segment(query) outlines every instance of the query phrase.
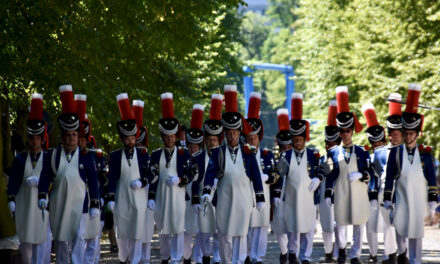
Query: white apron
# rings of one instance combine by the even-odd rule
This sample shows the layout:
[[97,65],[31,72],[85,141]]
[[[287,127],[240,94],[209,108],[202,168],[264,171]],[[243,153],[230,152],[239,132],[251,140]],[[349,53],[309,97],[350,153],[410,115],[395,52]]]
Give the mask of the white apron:
[[192,193],[192,187],[193,181],[185,186],[186,192],[189,196],[191,200],[186,201],[185,220],[185,232],[189,234],[196,234],[198,231],[198,224],[197,222],[198,218],[194,211],[192,207],[191,201]]
[[[320,194],[319,207],[320,221],[323,232],[333,232],[334,230],[334,214],[333,207],[329,206],[326,201],[325,198],[325,187],[326,179],[324,179],[320,185]],[[328,166],[329,170],[325,172],[326,176],[331,170],[330,166],[328,163],[329,162],[327,155],[324,162],[328,162],[326,163],[328,164],[323,164],[323,166]]]
[[314,221],[316,217],[316,208],[314,204],[314,192],[310,192],[308,188],[311,182],[311,180],[308,174],[307,161],[308,161],[306,149],[298,166],[296,154],[293,150],[289,168],[289,172],[286,179],[286,194],[285,203],[287,228],[289,232],[306,233],[315,228]]
[[[85,216],[85,227],[84,238],[87,239],[92,239],[96,237],[100,232],[101,230],[100,215],[99,215],[92,220],[90,219],[90,215],[88,212]],[[91,200],[89,195],[89,197],[89,209],[90,207],[90,202]]]
[[403,147],[402,167],[401,174],[395,185],[396,201],[396,206],[394,219],[394,223],[396,230],[401,236],[413,239],[416,238],[423,238],[424,234],[424,219],[426,215],[427,207],[427,186],[422,167],[418,149],[415,150],[414,159],[412,164],[409,162],[406,147]]
[[159,180],[157,189],[155,217],[156,225],[160,231],[160,234],[178,234],[184,232],[185,216],[185,209],[186,205],[185,196],[185,188],[180,187],[177,185],[170,186],[166,185],[166,182],[169,178],[169,176],[178,176],[176,167],[177,161],[177,154],[178,156],[177,148],[175,148],[168,168],[166,168],[166,159],[163,149],[162,151],[159,164]]
[[[142,241],[144,243],[150,243],[152,239],[154,232],[154,211],[149,209],[147,206],[146,212],[144,228],[143,236]],[[146,198],[148,201],[149,185],[147,185],[147,186],[145,189],[145,194],[147,198]]]
[[[201,202],[202,210],[199,212],[198,217],[198,227],[201,233],[215,233],[216,229],[215,211],[215,207],[213,206],[211,202],[208,202],[206,206],[206,210],[205,214],[203,211],[204,207],[204,203],[202,202]],[[209,161],[209,156],[207,152],[205,154],[205,168],[204,168],[206,174],[206,172]],[[203,179],[200,183],[200,197],[202,197],[204,185],[204,181]],[[215,191],[211,191],[210,197],[210,201],[212,201]]]
[[115,198],[114,218],[117,229],[117,237],[123,239],[134,239],[139,240],[143,238],[144,229],[147,205],[147,199],[144,188],[133,190],[130,186],[131,182],[140,178],[138,159],[136,150],[134,150],[131,166],[129,165],[124,151],[122,151],[121,160],[121,174],[117,186]]
[[221,233],[230,236],[246,236],[248,232],[251,212],[253,205],[252,191],[251,189],[250,180],[246,173],[243,163],[243,159],[240,147],[238,151],[235,165],[232,160],[229,148],[226,148],[225,155],[225,169],[223,177],[218,181],[217,196],[216,219],[218,228]]
[[[79,156],[80,150],[77,148],[70,162],[67,161],[65,151],[60,149],[61,152],[59,166],[55,174],[56,176],[54,180],[53,190],[50,197],[50,222],[51,230],[53,234],[54,240],[68,242],[74,239],[80,224],[83,209],[83,205],[86,192],[86,184],[81,178],[78,170],[85,167],[79,165]],[[54,150],[52,157],[52,168],[55,173],[55,158],[58,150]]]
[[[250,227],[259,227],[268,226],[270,222],[270,205],[269,207],[270,201],[270,185],[265,183],[262,179],[262,182],[266,204],[266,205],[261,212],[257,208],[253,208],[251,214]],[[264,165],[263,159],[260,160],[260,150],[259,148],[256,154],[256,155],[259,166],[259,171],[262,178],[263,173],[262,168]],[[251,197],[255,197],[255,193],[252,187],[251,191],[252,189],[253,196]]]
[[29,152],[27,156],[24,170],[23,179],[20,189],[16,197],[16,204],[15,221],[17,233],[20,241],[22,243],[40,244],[46,241],[49,216],[48,211],[44,209],[44,221],[43,218],[43,212],[38,206],[38,187],[30,187],[24,182],[31,176],[35,176],[39,178],[42,169],[43,159],[43,153],[41,153],[35,167],[33,169]]
[[358,172],[357,161],[357,157],[354,151],[354,145],[352,148],[352,154],[349,162],[347,165],[342,152],[342,145],[340,148],[338,158],[339,170],[339,174],[334,187],[334,213],[336,222],[340,225],[358,225],[363,224],[368,220],[370,213],[370,207],[368,195],[368,185],[365,183],[358,180],[350,183],[347,176],[352,172]]

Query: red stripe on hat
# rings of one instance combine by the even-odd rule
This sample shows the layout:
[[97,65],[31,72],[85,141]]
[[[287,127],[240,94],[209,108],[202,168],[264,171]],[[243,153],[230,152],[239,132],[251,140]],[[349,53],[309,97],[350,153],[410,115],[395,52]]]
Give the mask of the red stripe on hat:
[[336,118],[337,112],[337,107],[336,102],[335,100],[331,100],[329,105],[328,114],[327,125],[332,126],[337,126]]
[[255,93],[254,92],[250,95],[248,111],[247,116],[249,118],[259,119],[260,115],[261,96],[261,93]]
[[295,96],[292,93],[291,110],[291,119],[294,120],[300,120],[302,119],[303,111],[303,103],[302,96],[293,97]]
[[76,96],[75,94],[75,103],[76,113],[78,116],[80,121],[82,121],[86,120],[86,96],[82,96],[81,94],[77,94]]
[[419,102],[420,92],[421,89],[419,85],[415,84],[410,84],[409,87],[407,95],[406,107],[405,112],[410,113],[417,113],[418,111],[418,106]]
[[368,127],[376,126],[379,125],[375,111],[374,106],[370,103],[366,103],[368,104],[363,105],[362,110],[364,116],[366,120],[367,126]]
[[117,96],[119,111],[120,111],[121,119],[122,120],[134,119],[134,114],[129,101],[128,96],[127,94],[121,94]]
[[195,128],[201,130],[203,122],[204,109],[202,105],[194,105],[192,112],[192,114],[190,128]]
[[[401,116],[402,114],[401,104],[396,102],[391,102],[390,100],[389,105],[389,115],[397,115]],[[401,101],[402,99],[401,95],[396,93],[393,93],[387,98],[396,100]]]
[[237,93],[236,91],[232,90],[228,90],[224,92],[225,100],[225,108],[226,112],[238,112]]
[[143,102],[139,100],[134,100],[133,103],[133,108],[134,118],[135,118],[138,130],[143,126],[143,115],[144,107],[142,106],[143,105],[137,102]]
[[349,112],[349,105],[348,88],[345,86],[340,86],[336,88],[336,93],[337,107],[338,113],[345,112]]
[[74,113],[76,112],[74,100],[74,95],[72,89],[66,89],[62,90],[62,87],[66,87],[64,86],[60,86],[60,97],[62,104],[62,112],[63,114],[70,113]]
[[31,120],[36,119],[38,120],[42,120],[43,118],[43,97],[41,94],[35,93],[33,95],[32,93],[31,105],[28,119]]
[[211,98],[211,103],[210,114],[209,118],[212,120],[221,120],[221,117],[223,105],[223,96],[219,94],[213,94]]

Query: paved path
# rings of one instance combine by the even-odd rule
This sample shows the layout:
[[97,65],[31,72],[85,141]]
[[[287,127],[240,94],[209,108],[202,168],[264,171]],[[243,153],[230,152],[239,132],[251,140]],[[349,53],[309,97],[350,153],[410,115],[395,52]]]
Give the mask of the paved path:
[[[423,263],[440,263],[440,227],[425,227],[424,250],[423,259]],[[270,234],[268,240],[268,253],[263,263],[279,263],[278,259],[279,257],[279,248],[274,234]],[[313,258],[312,263],[319,263],[323,258],[324,253],[323,244],[320,226],[318,225],[316,234],[314,239]],[[105,234],[102,239],[101,260],[102,263],[118,263],[117,254],[112,254],[109,252],[110,244]],[[159,244],[157,235],[153,236],[152,251],[152,263],[160,263],[159,250]],[[368,246],[366,242],[366,237],[364,234],[364,243],[362,249],[361,261],[366,264],[369,256]],[[382,235],[379,235],[380,247],[378,255],[382,257],[383,251]],[[349,230],[349,239],[351,236],[351,230]]]

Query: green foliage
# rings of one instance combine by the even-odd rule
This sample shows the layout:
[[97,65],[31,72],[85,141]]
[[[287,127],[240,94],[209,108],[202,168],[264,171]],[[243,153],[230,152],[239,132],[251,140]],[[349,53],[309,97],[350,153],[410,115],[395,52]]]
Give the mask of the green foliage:
[[144,122],[150,134],[150,146],[155,149],[160,143],[157,121],[160,117],[160,94],[167,91],[174,93],[176,115],[183,123],[188,124],[192,103],[208,103],[210,94],[229,82],[238,82],[237,78],[227,72],[241,72],[233,43],[239,39],[238,29],[241,21],[236,12],[241,0],[175,1],[152,0],[148,1],[86,1],[3,1],[0,5],[0,79],[2,102],[8,103],[12,123],[16,117],[16,108],[27,109],[30,93],[38,91],[44,95],[45,109],[51,114],[54,125],[60,109],[58,90],[59,84],[72,83],[75,92],[88,94],[88,113],[93,125],[93,132],[99,144],[109,150],[119,144],[115,127],[119,115],[115,97],[118,93],[128,92],[130,99],[141,99],[146,102]]

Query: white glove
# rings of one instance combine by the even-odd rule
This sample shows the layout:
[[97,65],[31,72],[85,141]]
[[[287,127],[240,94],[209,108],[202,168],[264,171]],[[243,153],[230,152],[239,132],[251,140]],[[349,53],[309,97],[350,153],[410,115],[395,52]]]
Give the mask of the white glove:
[[269,176],[268,175],[263,173],[262,175],[261,173],[261,178],[263,183],[264,183],[268,180]]
[[314,177],[315,178],[312,178],[311,182],[308,188],[308,189],[310,192],[314,192],[318,187],[320,184],[320,180],[318,178]]
[[155,209],[155,201],[153,199],[149,199],[151,200],[148,200],[147,205],[148,208],[152,211],[156,210]]
[[172,186],[178,184],[179,182],[179,178],[176,176],[170,176],[168,180],[167,179],[166,183],[168,186]]
[[197,214],[198,214],[202,208],[200,204],[193,204],[192,207],[196,215]]
[[104,204],[104,199],[102,198],[100,198],[100,207],[103,208]]
[[134,180],[130,183],[130,187],[134,190],[140,189],[142,186],[142,184],[140,180]]
[[38,204],[38,205],[40,209],[44,209],[47,208],[47,204],[46,199],[42,198],[43,199],[39,199]]
[[38,187],[39,182],[39,178],[36,176],[31,176],[27,178],[25,182],[28,186],[33,187]]
[[325,200],[328,206],[331,207],[332,207],[332,202],[330,197],[326,197],[328,198],[325,198]]
[[202,197],[202,201],[205,202],[209,202],[210,198],[210,195],[208,194],[203,194]]
[[378,202],[375,198],[375,200],[371,200],[370,203],[370,208],[374,210],[377,210],[378,208]]
[[112,213],[114,211],[115,203],[114,201],[110,201],[107,203],[107,207]]
[[9,209],[11,213],[12,216],[15,211],[16,205],[14,201],[10,201],[8,204]]
[[258,211],[262,211],[263,210],[265,206],[265,202],[257,202],[256,207],[256,208]]
[[392,203],[393,202],[386,200],[383,202],[385,209],[389,210],[392,209]]
[[351,184],[353,182],[356,180],[360,180],[358,179],[362,178],[362,174],[359,172],[353,172],[348,175],[348,178]]
[[214,183],[212,187],[212,192],[214,192],[216,190],[218,182],[218,178],[214,178]]
[[273,204],[275,208],[276,206],[276,208],[280,205],[281,201],[280,198],[276,197],[273,199]]
[[436,209],[438,205],[436,201],[430,201],[429,203],[428,201],[428,205],[429,209],[431,212],[435,212]]
[[95,207],[91,208],[89,211],[90,217],[91,220],[99,216],[100,212],[98,208],[93,208]]

